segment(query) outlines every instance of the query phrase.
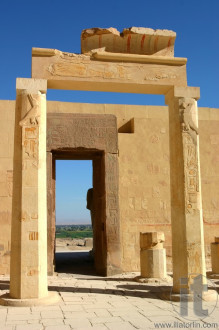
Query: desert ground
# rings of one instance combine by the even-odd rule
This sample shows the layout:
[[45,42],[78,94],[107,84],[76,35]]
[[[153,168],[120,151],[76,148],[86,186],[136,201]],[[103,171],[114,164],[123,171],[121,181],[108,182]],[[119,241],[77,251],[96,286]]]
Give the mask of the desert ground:
[[76,239],[68,238],[56,238],[56,252],[60,252],[77,251],[83,251],[87,250],[88,251],[92,250],[93,246],[93,239],[91,238]]

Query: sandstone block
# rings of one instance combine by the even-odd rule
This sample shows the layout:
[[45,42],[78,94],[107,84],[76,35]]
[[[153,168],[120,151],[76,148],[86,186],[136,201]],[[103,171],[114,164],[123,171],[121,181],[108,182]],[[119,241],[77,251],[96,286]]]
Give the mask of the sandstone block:
[[47,89],[47,81],[44,79],[23,78],[17,78],[16,81],[16,89],[19,90],[28,90],[28,92],[35,93],[39,91],[43,93],[46,93]]
[[6,182],[0,182],[0,196],[3,197],[7,197],[8,195],[8,186]]
[[163,243],[165,239],[163,232],[148,232],[144,233],[140,233],[140,248],[141,246],[140,256],[141,278],[161,278],[163,279],[167,277],[166,270],[166,251],[163,247]]
[[93,239],[91,238],[86,238],[85,241],[85,246],[88,247],[93,247]]
[[143,249],[155,248],[159,248],[163,247],[159,244],[162,243],[165,241],[164,234],[163,232],[148,232],[146,233],[140,233],[140,248]]
[[165,278],[166,276],[166,250],[164,249],[160,249],[152,250],[154,249],[149,249],[147,250],[143,250],[140,252],[141,266],[141,276],[147,278]]
[[174,31],[166,30],[154,30],[150,28],[136,27],[126,28],[120,33],[117,29],[110,27],[112,28],[92,28],[83,30],[81,36],[81,45],[82,53],[86,53],[92,50],[100,48],[105,48],[106,52],[139,54],[150,55],[154,54],[162,56],[174,56],[174,45],[176,34]]

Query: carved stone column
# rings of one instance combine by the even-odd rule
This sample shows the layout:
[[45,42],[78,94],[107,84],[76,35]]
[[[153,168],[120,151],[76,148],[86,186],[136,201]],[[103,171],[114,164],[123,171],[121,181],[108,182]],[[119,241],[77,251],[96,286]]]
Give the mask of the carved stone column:
[[170,155],[171,206],[172,238],[173,264],[173,292],[180,293],[180,280],[184,278],[188,279],[188,283],[182,286],[190,292],[190,286],[193,277],[192,274],[197,274],[206,275],[205,262],[204,245],[202,204],[200,171],[199,142],[197,102],[199,96],[199,89],[190,87],[184,88],[178,88],[174,87],[166,96],[166,102],[169,106]]
[[48,296],[47,281],[47,206],[46,183],[46,96],[47,84],[46,80],[30,79],[17,79],[17,86],[15,133],[14,168],[14,183],[13,200],[12,223],[11,251],[10,298],[21,299],[42,298]]

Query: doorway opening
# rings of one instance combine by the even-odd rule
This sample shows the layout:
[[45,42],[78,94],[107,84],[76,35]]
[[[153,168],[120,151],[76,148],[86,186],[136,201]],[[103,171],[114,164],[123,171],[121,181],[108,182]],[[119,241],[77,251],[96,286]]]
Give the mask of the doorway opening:
[[[90,274],[95,272],[94,262],[93,241],[93,228],[91,218],[92,210],[88,209],[87,207],[93,208],[88,204],[87,198],[88,190],[93,192],[93,166],[91,160],[56,160],[55,169],[56,167],[56,233],[55,256],[55,271],[60,272],[71,273]],[[88,202],[92,205],[92,200]]]
[[[89,150],[71,150],[57,151],[49,155],[52,159],[48,162],[52,176],[48,175],[48,192],[48,215],[48,266],[49,274],[53,274],[53,271],[90,275],[104,275],[106,271],[106,238],[105,231],[103,230],[106,218],[105,180],[104,153],[99,151]],[[91,222],[91,212],[87,207],[87,193],[90,188],[93,188],[92,205],[92,218],[93,226]],[[92,251],[93,246],[95,251]]]

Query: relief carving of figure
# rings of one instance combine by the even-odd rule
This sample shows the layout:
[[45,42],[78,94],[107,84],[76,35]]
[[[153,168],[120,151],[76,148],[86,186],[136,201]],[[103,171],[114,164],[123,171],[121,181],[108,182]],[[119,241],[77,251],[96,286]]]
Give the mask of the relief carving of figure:
[[179,106],[181,117],[182,129],[184,132],[188,132],[189,134],[192,138],[196,145],[196,135],[198,135],[198,127],[195,122],[196,111],[196,107],[195,100],[191,98],[182,98],[180,99],[179,100]]
[[32,94],[27,94],[28,99],[31,105],[31,108],[20,122],[19,124],[22,126],[25,125],[38,125],[39,123],[39,119],[40,115],[39,111],[40,105],[40,98],[39,100],[40,95],[34,98]]

